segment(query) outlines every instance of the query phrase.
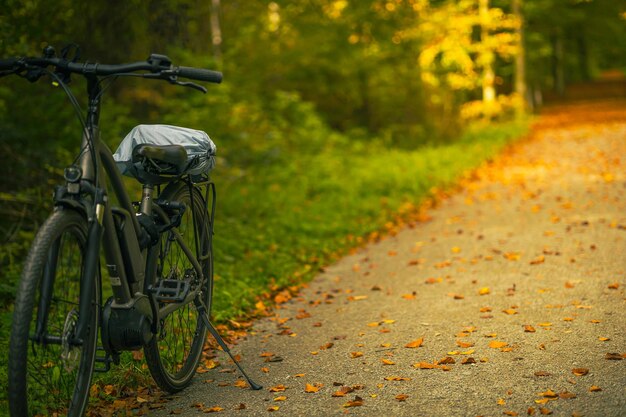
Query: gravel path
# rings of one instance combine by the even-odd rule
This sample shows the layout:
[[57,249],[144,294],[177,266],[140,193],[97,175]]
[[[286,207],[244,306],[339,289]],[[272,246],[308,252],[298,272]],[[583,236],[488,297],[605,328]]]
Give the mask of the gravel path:
[[254,391],[237,387],[238,373],[222,372],[232,368],[223,352],[215,358],[223,365],[197,376],[194,385],[150,415],[178,414],[191,416],[222,408],[218,415],[247,416],[267,415],[320,416],[348,414],[374,416],[492,416],[504,415],[626,416],[626,259],[626,101],[604,101],[567,105],[545,111],[530,137],[462,182],[458,190],[427,211],[430,219],[366,247],[332,265],[295,298],[279,306],[274,316],[257,321],[245,339],[232,348],[264,390]]

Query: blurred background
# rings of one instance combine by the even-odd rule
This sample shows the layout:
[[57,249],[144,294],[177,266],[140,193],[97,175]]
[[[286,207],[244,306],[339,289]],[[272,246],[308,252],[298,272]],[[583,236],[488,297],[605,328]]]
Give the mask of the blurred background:
[[[67,0],[4,0],[0,20],[0,56],[36,56],[48,43],[59,50],[68,43],[80,44],[82,60],[112,64],[146,59],[151,52],[169,55],[175,65],[196,66],[224,71],[224,83],[208,86],[208,95],[147,80],[119,79],[104,100],[101,135],[113,150],[128,131],[137,123],[166,123],[206,130],[218,146],[219,162],[215,174],[218,184],[217,257],[218,317],[232,317],[251,309],[258,295],[283,289],[370,237],[407,219],[421,198],[493,155],[512,138],[519,136],[528,124],[528,114],[539,111],[545,103],[597,95],[626,96],[626,3],[614,0],[162,0],[119,0],[97,1]],[[51,208],[51,186],[60,182],[62,168],[72,161],[80,143],[80,128],[62,91],[43,79],[35,85],[13,76],[0,80],[0,240],[0,302],[8,309],[22,261],[36,230]],[[84,103],[84,81],[75,76],[71,87]]]

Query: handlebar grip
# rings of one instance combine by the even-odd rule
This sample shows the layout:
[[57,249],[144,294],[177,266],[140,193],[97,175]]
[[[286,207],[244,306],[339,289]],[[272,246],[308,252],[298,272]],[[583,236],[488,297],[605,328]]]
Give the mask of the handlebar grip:
[[221,83],[223,77],[221,72],[210,70],[196,68],[192,67],[187,67],[181,66],[177,68],[178,75],[182,77],[196,80],[209,82],[216,83]]
[[0,70],[10,70],[15,69],[15,65],[19,60],[19,58],[10,58],[6,59],[0,59]]

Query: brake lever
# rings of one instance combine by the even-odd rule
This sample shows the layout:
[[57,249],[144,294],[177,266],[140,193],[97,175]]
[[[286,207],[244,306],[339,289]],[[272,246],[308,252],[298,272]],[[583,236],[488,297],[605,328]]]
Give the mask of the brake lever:
[[191,82],[185,82],[179,81],[175,79],[171,79],[168,81],[172,84],[178,85],[180,86],[187,87],[195,89],[204,93],[207,93],[208,90],[205,87],[195,83]]

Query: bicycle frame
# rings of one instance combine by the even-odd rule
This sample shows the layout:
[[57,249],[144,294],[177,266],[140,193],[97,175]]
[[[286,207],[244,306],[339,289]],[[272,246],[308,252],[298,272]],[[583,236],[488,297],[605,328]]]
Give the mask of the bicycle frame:
[[[145,290],[146,264],[155,246],[148,249],[141,249],[140,240],[143,232],[135,215],[134,209],[110,150],[100,139],[99,123],[100,105],[100,94],[99,79],[94,75],[87,75],[89,100],[86,123],[82,138],[81,149],[88,150],[80,155],[79,164],[82,174],[78,188],[70,192],[70,186],[63,187],[55,194],[55,206],[82,210],[89,222],[85,259],[85,268],[82,277],[77,329],[72,344],[81,344],[88,326],[90,311],[93,307],[90,296],[93,292],[100,266],[100,250],[102,245],[113,294],[112,308],[121,309],[132,308],[138,298],[147,296],[153,313],[152,332],[158,333],[159,320],[195,299],[202,286],[191,291],[183,301],[169,303],[159,310],[155,299]],[[157,214],[166,225],[171,220],[163,209],[152,200],[153,187],[145,184],[141,202],[141,211],[148,215]],[[171,232],[188,258],[199,277],[206,278],[198,260],[203,258],[205,254],[193,253],[176,229],[172,227]],[[126,219],[125,229],[122,236],[118,236],[119,230],[115,223],[114,212]],[[107,184],[111,187],[121,207],[113,208],[109,202]],[[42,296],[39,311],[47,312],[50,297]],[[42,288],[52,288],[54,277],[45,277]],[[47,320],[46,313],[38,319],[42,329]],[[61,342],[47,337],[46,341],[52,343]],[[93,200],[80,196],[88,193]],[[37,333],[36,338],[45,337]]]

